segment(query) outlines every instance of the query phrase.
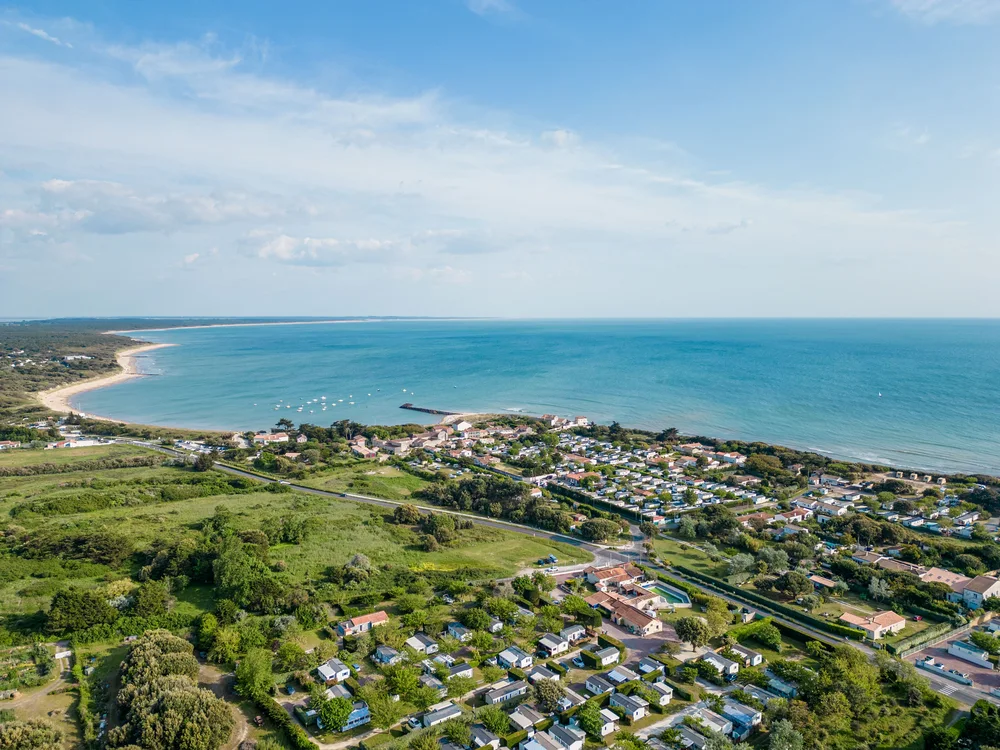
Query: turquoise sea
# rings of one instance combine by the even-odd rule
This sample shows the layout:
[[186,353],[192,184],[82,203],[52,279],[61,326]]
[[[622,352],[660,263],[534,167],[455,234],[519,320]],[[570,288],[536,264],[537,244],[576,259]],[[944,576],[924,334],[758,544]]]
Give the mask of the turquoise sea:
[[685,433],[774,442],[834,456],[935,471],[1000,472],[1000,321],[940,320],[429,321],[422,320],[152,331],[135,334],[144,340],[177,344],[141,357],[140,366],[151,376],[80,395],[73,404],[82,411],[150,424],[243,430],[271,427],[280,416],[326,425],[346,417],[363,423],[399,423],[434,419],[398,408],[403,402],[452,411],[522,410],[533,414],[585,415],[595,420],[653,429],[675,426]]

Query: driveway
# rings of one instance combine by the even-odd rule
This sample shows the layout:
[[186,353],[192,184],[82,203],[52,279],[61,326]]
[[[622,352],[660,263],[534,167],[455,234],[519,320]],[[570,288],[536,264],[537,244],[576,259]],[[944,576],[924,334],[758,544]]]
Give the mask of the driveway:
[[[969,676],[973,681],[975,687],[987,691],[992,688],[1000,688],[1000,672],[983,666],[979,666],[951,655],[947,653],[948,642],[941,645],[923,650],[918,653],[906,657],[906,661],[915,662],[929,656],[933,657],[935,661],[942,664],[949,669],[954,669]],[[925,675],[930,674],[921,670],[921,674]],[[954,685],[960,686],[959,682]]]
[[627,663],[637,662],[647,655],[659,652],[664,643],[670,641],[677,642],[677,636],[671,624],[665,622],[663,631],[647,637],[630,633],[606,620],[601,628],[605,634],[622,642],[629,650],[629,658]]

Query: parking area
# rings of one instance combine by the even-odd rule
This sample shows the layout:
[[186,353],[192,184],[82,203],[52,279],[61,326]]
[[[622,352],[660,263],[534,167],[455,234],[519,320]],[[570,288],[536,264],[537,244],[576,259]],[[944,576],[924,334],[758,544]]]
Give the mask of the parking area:
[[659,651],[665,641],[678,641],[673,626],[665,622],[663,631],[646,637],[632,634],[606,620],[601,627],[605,634],[622,642],[629,650],[629,663],[638,661],[645,656]]
[[930,656],[937,662],[949,669],[954,669],[969,676],[973,680],[976,687],[985,690],[992,688],[1000,688],[1000,672],[976,665],[951,655],[947,652],[948,643],[943,643],[938,646],[926,649],[906,657],[906,661],[915,662]]

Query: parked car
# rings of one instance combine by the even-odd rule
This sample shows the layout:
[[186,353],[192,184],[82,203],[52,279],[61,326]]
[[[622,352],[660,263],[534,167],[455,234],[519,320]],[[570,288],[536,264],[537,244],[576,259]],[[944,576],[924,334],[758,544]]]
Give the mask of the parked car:
[[573,658],[572,662],[576,667],[581,669],[585,667],[585,663],[581,657],[578,656]]

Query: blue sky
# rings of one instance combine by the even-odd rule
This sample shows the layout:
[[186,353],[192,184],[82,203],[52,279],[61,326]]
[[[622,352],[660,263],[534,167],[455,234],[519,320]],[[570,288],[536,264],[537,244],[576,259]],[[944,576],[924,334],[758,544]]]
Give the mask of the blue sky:
[[101,2],[39,2],[0,9],[0,290],[0,317],[75,315],[477,315],[522,316],[997,316],[1000,302],[990,291],[1000,278],[1000,0],[809,0],[594,2],[587,0],[339,0],[335,2]]

